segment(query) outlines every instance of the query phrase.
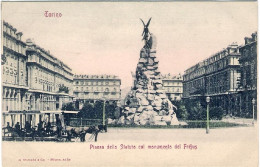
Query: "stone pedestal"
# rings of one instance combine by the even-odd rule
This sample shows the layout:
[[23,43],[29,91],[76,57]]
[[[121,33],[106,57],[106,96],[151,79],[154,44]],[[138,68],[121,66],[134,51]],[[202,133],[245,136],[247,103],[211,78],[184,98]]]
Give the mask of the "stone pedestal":
[[127,96],[125,100],[125,105],[123,110],[123,114],[119,119],[118,123],[123,124],[150,125],[174,125],[178,124],[178,120],[174,111],[174,107],[175,108],[167,97],[163,89],[161,75],[158,66],[159,62],[156,57],[156,49],[144,47],[140,52],[140,57],[137,66],[134,80],[134,84],[131,90]]

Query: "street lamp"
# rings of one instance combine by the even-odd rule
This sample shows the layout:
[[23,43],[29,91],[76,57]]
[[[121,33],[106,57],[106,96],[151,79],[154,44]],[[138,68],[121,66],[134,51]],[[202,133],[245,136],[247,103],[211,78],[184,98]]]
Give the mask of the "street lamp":
[[209,131],[209,107],[210,97],[208,97],[210,96],[206,97],[207,107],[207,123],[206,132],[208,135]]
[[107,132],[106,123],[105,110],[105,105],[106,101],[105,97],[102,98],[103,102],[103,128],[105,131],[106,132]]
[[103,126],[105,126],[105,105],[106,101],[107,100],[103,99]]
[[254,126],[254,106],[256,101],[253,97],[252,101],[253,109],[253,118],[252,123]]

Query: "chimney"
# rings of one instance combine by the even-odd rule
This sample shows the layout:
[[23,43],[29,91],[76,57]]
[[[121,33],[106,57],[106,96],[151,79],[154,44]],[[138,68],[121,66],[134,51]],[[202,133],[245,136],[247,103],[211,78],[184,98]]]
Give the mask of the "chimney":
[[21,40],[21,38],[23,34],[22,32],[19,32],[15,35],[17,35],[17,39],[20,40]]
[[245,39],[245,44],[247,44],[251,42],[251,38],[247,37],[243,38]]
[[252,36],[252,40],[255,41],[257,41],[257,32],[254,33],[250,36]]

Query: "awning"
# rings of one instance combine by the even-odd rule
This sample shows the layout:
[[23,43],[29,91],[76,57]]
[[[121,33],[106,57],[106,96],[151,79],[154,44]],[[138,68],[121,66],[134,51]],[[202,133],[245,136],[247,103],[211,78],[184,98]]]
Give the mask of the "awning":
[[8,112],[4,114],[40,114],[40,111],[38,110],[28,110],[30,111],[26,110],[10,110],[12,111],[8,111]]
[[74,114],[76,114],[80,111],[63,111],[63,113]]
[[45,114],[61,114],[63,112],[61,111],[40,111],[40,113]]

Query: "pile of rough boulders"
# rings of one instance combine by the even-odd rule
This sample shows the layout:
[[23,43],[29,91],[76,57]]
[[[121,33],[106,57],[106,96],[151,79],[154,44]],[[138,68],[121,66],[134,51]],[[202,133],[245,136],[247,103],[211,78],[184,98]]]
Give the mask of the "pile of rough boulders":
[[152,49],[143,47],[141,51],[139,61],[137,65],[136,72],[133,77],[134,77],[134,85],[129,93],[126,98],[123,110],[123,114],[116,123],[129,125],[133,124],[138,125],[177,125],[179,124],[174,111],[175,108],[167,97],[163,88],[161,76],[160,72],[158,69],[158,61],[156,57],[156,51],[153,47]]

